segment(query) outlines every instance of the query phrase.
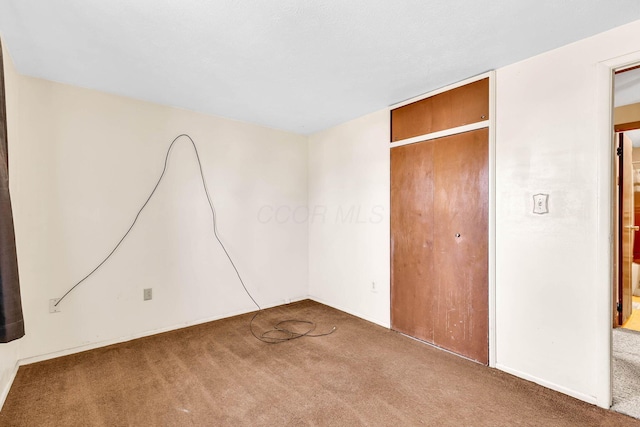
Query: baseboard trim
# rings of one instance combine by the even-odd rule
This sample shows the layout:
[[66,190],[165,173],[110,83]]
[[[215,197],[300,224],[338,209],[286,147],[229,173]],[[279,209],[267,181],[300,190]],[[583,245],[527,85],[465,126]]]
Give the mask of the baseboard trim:
[[533,382],[542,386],[567,395],[594,405],[598,404],[596,397],[585,394],[559,385],[554,383],[520,371],[501,364],[497,363],[495,368],[520,378]]
[[308,296],[307,299],[317,302],[347,313],[362,319],[378,325],[388,329],[390,329],[390,323],[386,322],[382,322],[377,319],[364,315],[358,312],[326,301],[321,298],[313,296]]
[[13,383],[15,379],[20,365],[19,366],[19,361],[16,361],[15,365],[9,379],[5,385],[0,395],[0,409],[1,411],[7,398]]
[[[249,313],[256,310],[241,310],[230,312],[220,315],[200,319],[166,327],[152,330],[108,340],[101,341],[61,350],[41,355],[33,356],[18,360],[18,366],[22,366],[69,355],[130,341],[162,333],[181,329],[201,324]],[[308,296],[298,298],[288,299],[278,302],[261,306],[266,309],[310,299]]]

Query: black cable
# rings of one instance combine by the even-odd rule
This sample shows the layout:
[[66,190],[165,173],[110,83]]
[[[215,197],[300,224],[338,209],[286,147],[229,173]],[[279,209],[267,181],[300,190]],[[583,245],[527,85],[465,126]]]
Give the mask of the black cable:
[[[249,327],[252,334],[255,338],[263,342],[272,344],[304,337],[319,337],[328,335],[332,333],[336,330],[335,325],[329,332],[321,334],[310,334],[315,330],[316,326],[314,322],[303,320],[289,319],[278,322],[273,328],[264,332],[260,335],[256,334],[253,328],[253,323],[255,319],[263,310],[248,290],[234,262],[220,238],[218,234],[215,208],[211,198],[203,172],[202,165],[197,147],[193,139],[187,134],[179,134],[171,143],[167,150],[165,157],[163,170],[153,189],[142,206],[138,211],[132,223],[123,236],[105,258],[90,272],[70,288],[54,305],[56,307],[75,289],[98,270],[115,252],[129,234],[138,220],[142,212],[148,204],[158,188],[167,170],[169,157],[174,144],[182,137],[188,138],[195,152],[201,179],[208,203],[211,211],[214,236],[223,250],[234,270],[244,290],[249,297],[258,309],[250,321]],[[309,329],[301,333],[293,331],[282,326],[285,323],[309,325]]]
[[[250,330],[255,338],[265,343],[274,344],[304,337],[320,337],[332,334],[337,328],[334,326],[329,332],[318,334],[310,334],[315,330],[316,326],[314,322],[305,320],[291,319],[283,320],[274,325],[271,329],[264,332],[260,335],[256,334],[253,329],[253,322],[258,315],[263,310],[260,310],[255,313],[250,322]],[[305,324],[310,328],[303,332],[296,332],[281,326],[286,323],[299,324]],[[276,334],[281,336],[273,336]]]

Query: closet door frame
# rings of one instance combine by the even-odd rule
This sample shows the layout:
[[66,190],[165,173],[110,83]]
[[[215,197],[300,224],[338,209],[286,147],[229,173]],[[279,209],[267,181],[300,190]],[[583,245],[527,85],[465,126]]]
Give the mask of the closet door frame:
[[488,151],[488,175],[489,179],[488,188],[488,267],[488,332],[489,366],[496,368],[496,270],[495,266],[496,250],[496,178],[495,155],[496,151],[495,130],[495,71],[491,71],[463,80],[451,85],[412,98],[397,104],[390,106],[389,111],[483,79],[489,78],[489,119],[483,121],[401,140],[389,144],[390,149],[401,146],[435,139],[484,128],[488,128],[489,132]]

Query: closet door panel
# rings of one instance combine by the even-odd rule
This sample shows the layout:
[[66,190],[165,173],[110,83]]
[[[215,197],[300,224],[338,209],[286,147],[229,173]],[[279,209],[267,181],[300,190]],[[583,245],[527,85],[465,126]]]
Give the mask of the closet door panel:
[[395,109],[391,111],[391,142],[465,125],[482,121],[489,119],[489,79],[486,78]]
[[434,231],[433,206],[434,185],[433,180],[433,141],[428,141],[391,149],[391,324],[393,329],[428,342],[433,342],[435,306],[435,299],[433,281],[434,272],[433,251],[433,235]]
[[488,363],[488,130],[487,128],[435,140],[433,157],[434,181],[434,219],[436,226],[434,233],[434,248],[436,312],[434,330],[434,344],[486,364]]

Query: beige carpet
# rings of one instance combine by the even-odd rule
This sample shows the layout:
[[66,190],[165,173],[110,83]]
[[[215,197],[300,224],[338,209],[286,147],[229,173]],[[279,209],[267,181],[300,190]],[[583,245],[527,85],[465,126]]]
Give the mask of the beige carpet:
[[281,426],[417,426],[640,426],[640,421],[599,408],[433,348],[344,313],[310,301],[270,309],[259,318],[257,325],[261,330],[277,320],[294,317],[315,320],[320,332],[338,326],[335,334],[320,338],[305,338],[274,345],[260,343],[248,332],[248,314],[40,363],[21,367],[0,416],[1,426]]
[[619,328],[613,329],[613,355],[612,359],[613,369],[613,410],[638,418],[640,418],[640,332]]

